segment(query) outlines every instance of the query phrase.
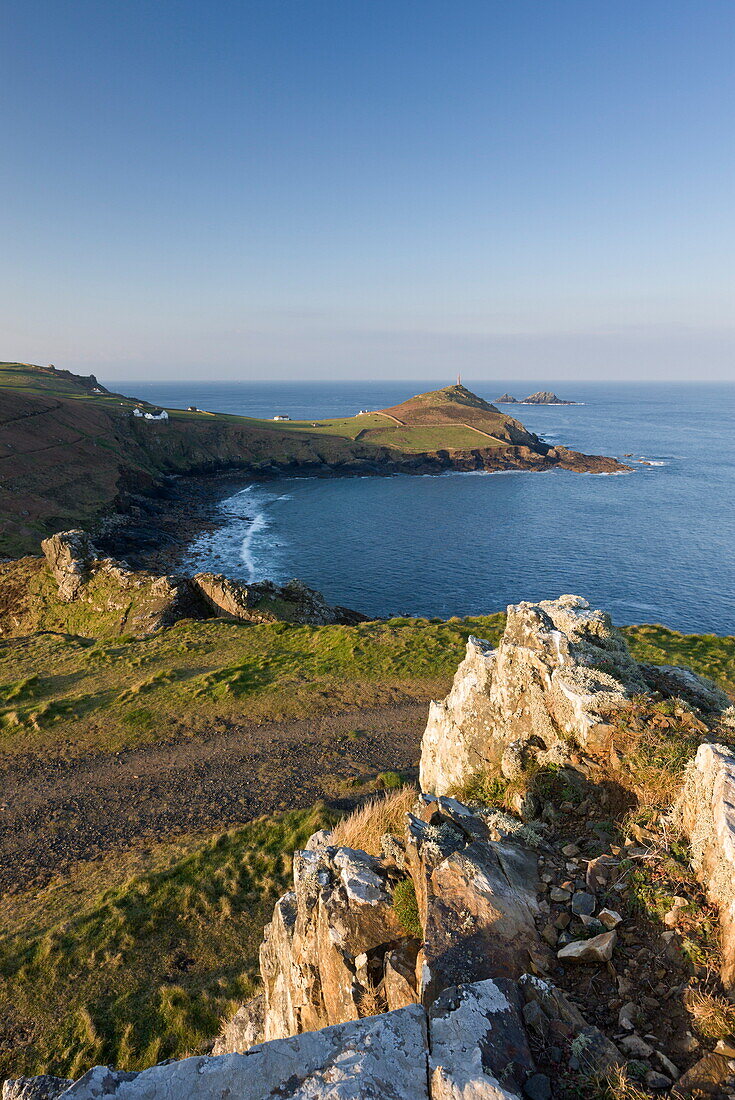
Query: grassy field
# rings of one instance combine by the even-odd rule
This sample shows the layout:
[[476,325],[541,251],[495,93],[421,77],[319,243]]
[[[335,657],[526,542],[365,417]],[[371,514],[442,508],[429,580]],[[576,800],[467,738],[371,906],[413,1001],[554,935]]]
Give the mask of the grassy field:
[[406,453],[424,453],[442,449],[467,450],[507,446],[507,442],[493,439],[481,431],[477,431],[463,425],[422,425],[404,428],[396,426],[391,427],[386,420],[380,429],[371,431],[364,437],[373,444],[394,447]]
[[193,737],[219,719],[265,721],[299,717],[353,707],[423,699],[446,691],[470,632],[498,638],[503,619],[500,615],[479,619],[436,621],[401,619],[355,626],[308,627],[285,624],[249,625],[224,621],[184,622],[148,638],[99,641],[46,632],[0,643],[0,752],[47,751],[54,748],[116,750],[124,746],[154,742],[178,734]]
[[[179,736],[196,737],[218,722],[265,721],[299,718],[356,707],[406,702],[445,694],[471,633],[496,642],[502,631],[505,616],[500,615],[448,621],[400,619],[354,626],[307,627],[279,623],[255,626],[224,621],[184,622],[150,637],[98,641],[48,632],[0,642],[0,749],[1,753],[111,751]],[[655,663],[686,664],[735,693],[735,638],[710,635],[683,635],[660,626],[637,626],[624,629],[635,657]]]
[[9,897],[0,902],[0,1080],[7,1075],[47,1073],[75,1077],[94,1064],[113,1064],[126,1069],[139,1069],[168,1057],[180,1057],[197,1050],[216,1035],[221,1020],[254,991],[258,973],[258,949],[276,898],[289,886],[292,850],[302,847],[310,834],[335,819],[323,807],[317,807],[258,821],[212,837],[192,839],[113,856],[103,862],[76,867],[73,879],[58,880],[38,894]]

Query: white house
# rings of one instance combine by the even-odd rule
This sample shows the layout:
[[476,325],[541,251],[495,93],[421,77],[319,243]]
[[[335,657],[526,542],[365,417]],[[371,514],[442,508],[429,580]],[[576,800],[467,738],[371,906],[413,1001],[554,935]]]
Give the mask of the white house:
[[272,419],[274,421],[290,421],[290,416],[284,414],[275,415]]
[[161,410],[157,413],[153,413],[148,411],[144,411],[139,408],[135,408],[132,414],[136,417],[143,418],[147,420],[154,420],[159,421],[168,420],[169,416],[167,410]]

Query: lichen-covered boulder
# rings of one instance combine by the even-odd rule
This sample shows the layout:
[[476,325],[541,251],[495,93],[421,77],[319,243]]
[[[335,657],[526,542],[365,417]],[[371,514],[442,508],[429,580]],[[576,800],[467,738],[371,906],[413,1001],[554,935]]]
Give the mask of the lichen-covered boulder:
[[56,1100],[67,1089],[73,1084],[73,1080],[45,1075],[30,1078],[22,1077],[4,1082],[2,1090],[2,1100]]
[[75,529],[57,533],[42,541],[41,547],[50,569],[58,585],[60,599],[65,602],[71,602],[76,599],[80,590],[91,574],[97,556],[97,552],[88,535],[82,530]]
[[240,1006],[232,1018],[226,1021],[223,1026],[220,1034],[215,1041],[212,1050],[213,1055],[219,1055],[233,1053],[244,1053],[252,1047],[264,1041],[264,995],[259,994]]
[[276,903],[271,924],[266,927],[260,958],[265,1000],[265,1038],[269,1040],[360,1017],[363,1001],[381,984],[385,953],[404,936],[393,909],[394,872],[385,862],[358,850],[326,846],[321,840],[315,848],[294,854],[294,889]]
[[504,634],[497,649],[477,638],[469,638],[465,659],[459,666],[450,693],[443,702],[432,702],[422,744],[420,776],[422,790],[444,794],[459,789],[474,775],[486,769],[497,773],[522,761],[524,747],[531,742],[535,754],[546,752],[546,760],[560,759],[567,753],[570,741],[585,746],[593,731],[626,705],[632,693],[645,691],[645,682],[623,639],[604,612],[590,609],[588,602],[576,596],[562,596],[559,600],[510,605]]
[[281,586],[267,580],[249,584],[220,574],[200,573],[193,576],[193,582],[215,616],[259,623],[285,621],[311,625],[352,624],[366,620],[366,616],[344,608],[329,605],[322,594],[295,579]]
[[677,806],[678,817],[690,840],[692,864],[710,899],[718,906],[722,932],[722,981],[729,993],[735,996],[735,752],[724,745],[705,743],[700,746],[690,767]]
[[[552,963],[548,948],[540,939],[534,919],[538,913],[538,869],[536,853],[519,843],[481,840],[482,819],[453,799],[438,799],[434,804],[427,799],[422,814],[431,816],[430,822],[410,814],[405,859],[413,881],[423,932],[423,945],[419,956],[421,1000],[426,1006],[432,1003],[445,988],[492,978],[517,978],[531,967],[542,969]],[[441,811],[444,804],[451,812],[451,818]]]
[[65,1100],[100,1100],[104,1096],[120,1100],[270,1100],[420,1100],[428,1100],[426,1016],[419,1005],[257,1046],[242,1054],[230,1054],[217,1057],[197,1057],[161,1064],[138,1073],[121,1073],[105,1067],[94,1068],[62,1094]]
[[496,981],[489,980],[447,989],[429,1008],[430,1052],[429,1065],[431,1098],[435,1100],[514,1100],[522,1095],[524,1085],[535,1069],[521,1015],[521,1005],[516,983],[500,979]]

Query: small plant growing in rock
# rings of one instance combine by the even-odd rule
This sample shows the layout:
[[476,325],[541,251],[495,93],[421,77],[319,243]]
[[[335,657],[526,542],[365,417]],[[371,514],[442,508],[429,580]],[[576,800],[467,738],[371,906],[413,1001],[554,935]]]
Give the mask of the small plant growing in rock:
[[387,1011],[387,1004],[381,988],[377,988],[371,984],[362,991],[359,1001],[359,1012],[361,1018],[378,1015]]
[[692,1017],[694,1026],[703,1037],[711,1039],[723,1039],[735,1034],[735,1004],[724,996],[702,987],[697,987],[686,991],[685,1004]]
[[423,939],[423,929],[421,924],[417,901],[413,882],[411,878],[407,878],[400,881],[395,888],[393,899],[393,908],[399,923],[408,937]]

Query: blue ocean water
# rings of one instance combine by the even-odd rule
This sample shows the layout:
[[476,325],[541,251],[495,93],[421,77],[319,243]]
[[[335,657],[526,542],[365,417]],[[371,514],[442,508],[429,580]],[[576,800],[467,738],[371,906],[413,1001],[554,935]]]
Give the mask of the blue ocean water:
[[[576,406],[503,406],[544,439],[590,453],[634,456],[632,474],[598,477],[567,472],[475,474],[322,480],[286,478],[264,484],[248,484],[221,504],[223,527],[198,539],[187,551],[188,566],[222,571],[248,579],[297,577],[322,591],[332,601],[376,615],[458,616],[496,611],[508,603],[576,593],[609,610],[618,623],[659,622],[680,630],[735,634],[735,386],[567,385],[556,391],[584,403]],[[267,417],[283,412],[294,418],[322,418],[389,406],[414,393],[436,388],[437,383],[266,384],[118,383],[115,387],[170,407],[192,405],[213,410]],[[469,383],[471,389],[490,400],[507,390],[521,397],[535,388],[551,388],[547,379],[537,383]]]

